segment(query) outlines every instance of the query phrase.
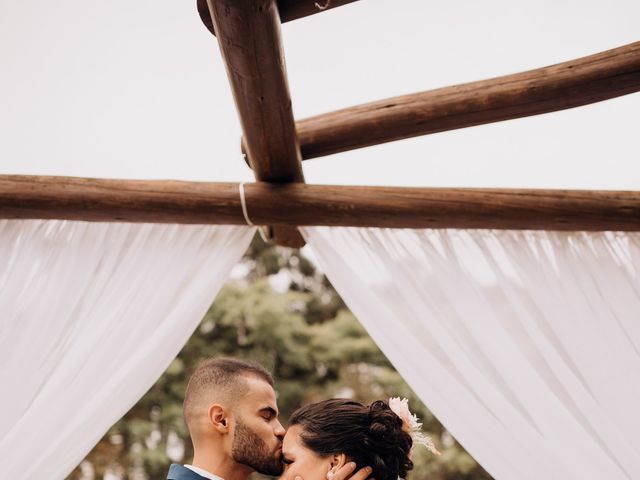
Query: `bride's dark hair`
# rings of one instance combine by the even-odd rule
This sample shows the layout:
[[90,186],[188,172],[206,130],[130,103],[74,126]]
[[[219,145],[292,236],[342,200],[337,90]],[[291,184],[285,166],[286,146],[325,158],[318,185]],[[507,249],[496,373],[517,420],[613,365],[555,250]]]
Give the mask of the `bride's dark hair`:
[[349,399],[330,399],[302,407],[293,413],[289,422],[290,427],[297,424],[302,426],[301,438],[304,445],[322,457],[330,455],[344,453],[350,461],[354,461],[358,468],[369,466],[373,469],[371,476],[377,480],[395,480],[399,478],[406,478],[407,472],[414,467],[409,455],[412,444],[412,439],[409,434],[402,430],[402,421],[389,407],[388,402],[376,401],[367,406]]

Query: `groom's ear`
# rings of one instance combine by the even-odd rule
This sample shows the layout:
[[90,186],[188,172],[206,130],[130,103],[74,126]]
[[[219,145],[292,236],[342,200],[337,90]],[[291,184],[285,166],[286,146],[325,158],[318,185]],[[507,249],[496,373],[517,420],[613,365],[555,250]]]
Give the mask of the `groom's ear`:
[[331,469],[336,470],[340,468],[346,464],[347,460],[346,455],[343,453],[339,454],[333,454],[331,457]]
[[218,404],[213,404],[209,407],[208,414],[208,418],[209,422],[214,429],[223,434],[228,433],[229,429],[229,423],[228,414],[226,410],[222,405]]

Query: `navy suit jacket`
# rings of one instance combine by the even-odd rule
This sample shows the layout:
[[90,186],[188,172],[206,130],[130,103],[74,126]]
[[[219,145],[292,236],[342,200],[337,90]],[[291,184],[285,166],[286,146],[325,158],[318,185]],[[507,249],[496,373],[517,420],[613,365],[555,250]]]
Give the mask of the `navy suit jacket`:
[[187,468],[182,465],[176,464],[172,464],[170,467],[167,478],[167,480],[209,480],[204,477]]

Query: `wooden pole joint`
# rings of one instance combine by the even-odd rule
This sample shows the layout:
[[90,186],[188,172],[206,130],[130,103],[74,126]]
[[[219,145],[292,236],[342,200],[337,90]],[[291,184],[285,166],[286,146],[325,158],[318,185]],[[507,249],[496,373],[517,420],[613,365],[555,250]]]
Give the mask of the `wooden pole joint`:
[[[257,180],[274,183],[304,182],[301,161],[282,49],[279,14],[275,0],[207,0],[221,53],[225,63],[243,133],[244,152]],[[273,226],[274,239],[278,244],[294,247],[304,246],[304,241],[296,228]]]

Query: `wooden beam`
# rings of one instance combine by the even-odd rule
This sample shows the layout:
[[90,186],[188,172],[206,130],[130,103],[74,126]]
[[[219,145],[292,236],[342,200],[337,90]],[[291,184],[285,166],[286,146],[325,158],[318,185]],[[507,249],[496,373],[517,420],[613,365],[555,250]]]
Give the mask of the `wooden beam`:
[[296,125],[303,159],[308,159],[406,138],[551,112],[580,106],[640,91],[640,41],[628,45],[593,55],[547,67],[506,76],[397,97],[348,108],[298,121]]
[[[309,185],[298,183],[279,185],[265,183],[245,184],[248,213],[253,223],[275,225],[314,225],[405,228],[462,228],[602,231],[607,230],[640,231],[640,191],[612,191],[419,188]],[[6,176],[0,176],[0,219],[66,219],[71,220],[198,224],[245,224],[238,192],[238,184],[168,181],[117,180],[59,177]]]
[[[296,134],[283,54],[279,17],[275,0],[207,0],[232,89],[244,136],[244,144],[249,162],[257,180],[276,183],[304,182],[301,163],[301,157]],[[295,227],[273,228],[274,239],[281,245],[296,247],[304,246],[304,241]]]
[[[357,0],[278,0],[277,4],[280,18],[283,23],[326,11],[357,1]],[[210,32],[215,36],[215,30],[206,0],[197,0],[197,6],[198,12],[203,23]]]
[[243,131],[249,161],[258,178],[263,181],[278,183],[302,181],[303,177],[293,115],[282,50],[278,15],[274,0],[208,0],[218,35],[218,41],[225,64]]

